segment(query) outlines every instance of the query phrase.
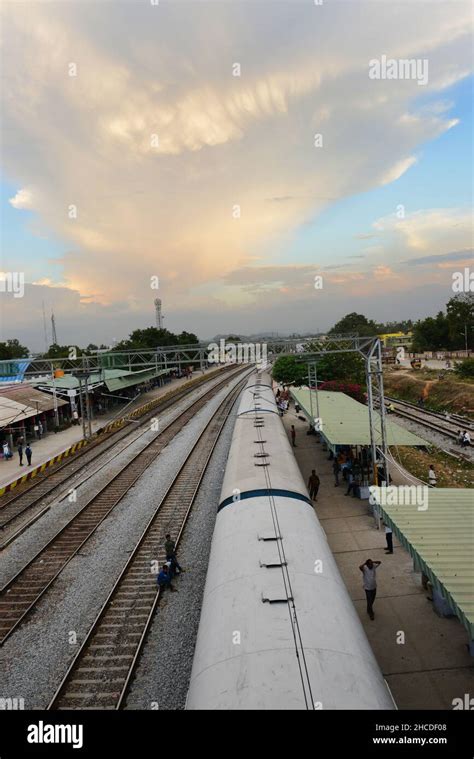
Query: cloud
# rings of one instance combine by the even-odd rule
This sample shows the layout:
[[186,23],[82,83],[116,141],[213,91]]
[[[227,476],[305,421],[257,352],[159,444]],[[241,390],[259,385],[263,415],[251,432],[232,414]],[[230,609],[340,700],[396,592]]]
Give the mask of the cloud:
[[33,192],[29,189],[26,188],[18,190],[14,197],[9,199],[9,203],[15,208],[19,210],[30,209],[34,208]]
[[453,247],[461,249],[470,247],[472,236],[472,211],[462,208],[442,208],[438,209],[425,209],[414,212],[401,219],[396,214],[377,220],[373,225],[379,234],[383,233],[384,237],[392,240],[397,239],[400,244],[414,252],[426,251],[433,255],[444,254],[451,251]]
[[426,265],[434,263],[437,264],[443,264],[452,261],[456,261],[456,262],[469,260],[474,261],[474,250],[470,248],[463,250],[451,252],[444,254],[434,255],[430,255],[419,258],[412,259],[406,262],[409,265]]
[[398,161],[386,172],[384,174],[381,179],[381,184],[385,185],[395,181],[401,177],[412,166],[416,163],[416,157],[408,157]]
[[[64,283],[82,303],[95,301],[98,309],[77,312],[93,327],[98,314],[114,313],[118,305],[133,317],[146,319],[155,293],[150,289],[150,277],[160,276],[160,297],[175,314],[193,313],[198,325],[208,322],[230,297],[234,308],[243,310],[264,294],[267,302],[284,294],[288,301],[312,286],[310,271],[284,269],[284,279],[262,282],[275,258],[275,248],[290,247],[292,238],[332,202],[394,181],[413,165],[419,146],[452,128],[448,101],[417,105],[420,89],[415,81],[370,81],[367,68],[368,60],[384,51],[393,57],[430,56],[430,80],[423,93],[432,95],[466,75],[469,67],[469,3],[435,3],[377,4],[361,1],[356,4],[333,2],[320,7],[293,3],[235,3],[115,4],[103,3],[6,3],[2,5],[4,86],[2,110],[6,172],[21,188],[10,202],[14,207],[34,210],[39,228],[64,241],[67,251],[55,264],[45,258],[43,277],[34,281]],[[400,236],[409,247],[426,239],[425,231],[413,223],[411,230],[374,229],[373,235]],[[371,281],[372,273],[348,271],[346,276]],[[320,266],[332,264],[331,254],[317,256]],[[245,271],[249,280],[231,283],[236,273]],[[316,133],[323,135],[323,147],[314,147]],[[240,65],[240,76],[234,76],[236,63]]]

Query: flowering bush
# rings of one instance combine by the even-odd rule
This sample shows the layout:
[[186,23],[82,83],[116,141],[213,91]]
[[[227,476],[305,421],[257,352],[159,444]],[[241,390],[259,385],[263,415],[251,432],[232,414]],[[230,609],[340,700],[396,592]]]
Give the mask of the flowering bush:
[[364,401],[363,393],[361,385],[353,383],[349,383],[339,380],[331,380],[322,383],[319,387],[320,390],[339,392],[343,392],[363,404]]

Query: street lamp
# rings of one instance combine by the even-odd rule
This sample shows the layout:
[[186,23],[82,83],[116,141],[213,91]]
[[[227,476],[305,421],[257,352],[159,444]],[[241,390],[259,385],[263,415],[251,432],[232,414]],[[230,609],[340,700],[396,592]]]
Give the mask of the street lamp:
[[468,351],[468,326],[469,325],[465,324],[463,333],[459,333],[464,335],[465,343],[465,348],[466,354]]

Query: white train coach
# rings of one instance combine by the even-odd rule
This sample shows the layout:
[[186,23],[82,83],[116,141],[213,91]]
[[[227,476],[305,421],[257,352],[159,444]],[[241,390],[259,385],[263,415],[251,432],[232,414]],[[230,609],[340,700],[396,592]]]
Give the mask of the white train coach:
[[241,397],[225,474],[212,545],[186,709],[391,709],[395,706],[333,557],[324,532],[315,514],[277,409],[268,373],[253,373]]

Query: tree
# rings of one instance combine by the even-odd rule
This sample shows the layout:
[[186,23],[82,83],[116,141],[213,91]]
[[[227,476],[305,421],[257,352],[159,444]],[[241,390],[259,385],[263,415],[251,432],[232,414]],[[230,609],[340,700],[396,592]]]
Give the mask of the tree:
[[187,345],[196,344],[200,343],[197,337],[194,333],[190,333],[186,331],[182,331],[178,336],[175,336],[171,333],[177,340],[176,344],[183,345]]
[[[343,353],[322,355],[317,361],[317,365],[318,385],[320,380],[324,381],[343,380],[349,383],[362,384],[365,380],[365,364],[363,358],[357,353]],[[311,352],[311,347],[308,345],[308,351]]]
[[356,333],[361,336],[375,336],[377,333],[377,326],[375,322],[367,319],[364,315],[353,312],[348,314],[336,323],[333,328],[329,330],[328,334],[339,334]]
[[447,324],[451,350],[464,350],[466,342],[466,332],[468,349],[473,349],[474,345],[474,293],[466,292],[455,296],[448,301],[447,306]]
[[356,383],[350,383],[340,380],[332,380],[327,382],[323,382],[318,389],[322,390],[342,392],[360,402],[364,402],[364,394],[361,385]]
[[49,348],[47,353],[43,354],[43,358],[48,358],[52,359],[61,358],[68,358],[70,354],[71,347],[76,348],[76,356],[83,356],[83,350],[77,346],[62,346],[56,344],[52,344]]
[[184,331],[177,335],[168,331],[167,329],[159,329],[155,327],[150,327],[143,329],[138,329],[132,332],[127,340],[122,341],[116,345],[114,350],[119,351],[134,350],[154,350],[158,347],[177,345],[195,344],[199,342],[195,334]]
[[411,331],[413,327],[413,323],[411,319],[407,320],[404,320],[397,322],[396,321],[377,324],[377,334],[387,334],[401,332],[405,334]]
[[0,360],[7,360],[19,358],[25,358],[29,356],[29,352],[28,348],[24,346],[19,343],[18,339],[9,339],[5,342],[0,342]]
[[307,365],[299,359],[299,362],[295,356],[280,356],[275,362],[273,366],[272,373],[273,378],[278,382],[287,385],[294,385],[299,386],[307,384],[308,374]]
[[450,345],[449,331],[448,322],[444,314],[441,310],[435,318],[431,317],[416,322],[413,329],[413,334],[412,347],[415,352],[449,349]]
[[468,358],[456,364],[455,369],[456,374],[460,377],[464,379],[474,379],[474,358]]

